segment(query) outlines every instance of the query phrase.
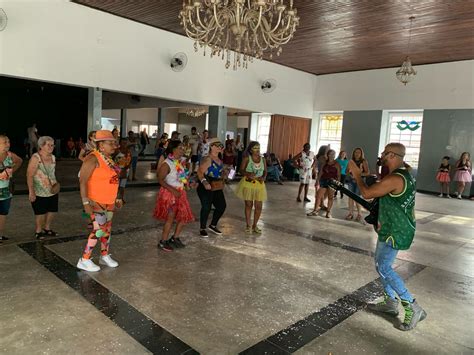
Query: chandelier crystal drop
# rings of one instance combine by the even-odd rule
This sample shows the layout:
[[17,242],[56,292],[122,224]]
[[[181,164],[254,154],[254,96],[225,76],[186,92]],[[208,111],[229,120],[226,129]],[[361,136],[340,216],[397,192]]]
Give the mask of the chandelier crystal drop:
[[201,107],[192,107],[194,108],[189,108],[186,110],[186,114],[187,116],[197,118],[202,116],[207,113],[207,110],[205,108]]
[[278,57],[282,51],[282,46],[291,40],[299,23],[299,19],[296,8],[293,7],[293,0],[289,0],[289,5],[285,4],[286,0],[184,0],[182,9],[179,14],[179,18],[187,36],[195,41],[194,48],[196,52],[202,47],[205,56],[207,51],[211,57],[217,56],[224,60],[226,69],[232,65],[234,70],[248,67],[248,63],[252,62],[254,58],[261,59],[267,54],[268,59],[272,59],[274,51]]
[[409,33],[407,48],[407,55],[400,68],[397,70],[396,75],[397,79],[405,85],[413,80],[417,73],[415,69],[412,66],[410,58],[408,55],[410,50],[411,36],[412,23],[415,18],[416,17],[413,16],[409,17],[410,22]]

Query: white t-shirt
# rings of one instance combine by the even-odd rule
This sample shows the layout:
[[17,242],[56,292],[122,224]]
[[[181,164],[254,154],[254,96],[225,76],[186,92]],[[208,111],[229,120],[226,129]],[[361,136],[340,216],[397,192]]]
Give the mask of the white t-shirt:
[[198,146],[199,144],[200,138],[198,134],[192,134],[190,135],[189,136],[189,142],[191,146],[191,154],[193,155],[197,155]]
[[201,137],[200,144],[200,149],[199,154],[203,157],[208,155],[209,153],[210,146],[209,144],[209,140],[207,140],[205,144],[202,139]]

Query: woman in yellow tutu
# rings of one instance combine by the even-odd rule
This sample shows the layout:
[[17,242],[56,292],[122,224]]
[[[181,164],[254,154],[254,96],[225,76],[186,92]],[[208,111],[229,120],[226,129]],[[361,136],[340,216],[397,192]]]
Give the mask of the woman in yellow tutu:
[[[236,196],[245,201],[246,233],[252,233],[261,234],[261,229],[258,228],[257,223],[260,217],[263,203],[267,198],[267,193],[265,185],[265,181],[267,174],[267,169],[265,159],[260,154],[260,143],[253,141],[249,145],[246,151],[246,155],[243,160],[240,167],[240,171],[243,177],[238,186],[236,192]],[[253,206],[255,207],[253,224],[251,224],[251,214]]]

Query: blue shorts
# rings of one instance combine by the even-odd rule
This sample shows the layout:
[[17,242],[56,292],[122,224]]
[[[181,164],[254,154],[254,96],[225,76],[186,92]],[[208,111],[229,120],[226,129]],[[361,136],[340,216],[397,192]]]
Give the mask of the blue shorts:
[[330,188],[329,183],[329,179],[320,179],[319,184],[320,188]]
[[7,198],[9,199],[0,200],[0,215],[4,215],[4,216],[8,215],[10,209],[11,203],[12,198]]
[[357,181],[350,179],[352,180],[348,180],[347,183],[348,189],[352,192],[358,195],[360,195],[360,190],[356,182]]

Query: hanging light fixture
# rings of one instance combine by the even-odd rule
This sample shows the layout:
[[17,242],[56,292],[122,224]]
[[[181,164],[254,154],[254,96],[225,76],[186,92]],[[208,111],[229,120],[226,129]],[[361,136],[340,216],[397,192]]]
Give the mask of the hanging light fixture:
[[193,108],[188,108],[186,111],[186,115],[191,117],[196,118],[203,116],[207,112],[206,108],[202,107],[191,107]]
[[405,85],[409,82],[413,80],[417,73],[415,69],[412,66],[411,61],[409,56],[408,56],[410,49],[411,36],[412,22],[415,18],[416,17],[412,16],[408,18],[410,21],[409,34],[407,50],[407,55],[401,66],[396,73],[396,75],[397,79]]
[[293,0],[289,0],[289,6],[284,3],[288,0],[183,0],[183,8],[178,15],[187,36],[195,41],[194,48],[197,53],[199,47],[204,48],[204,55],[206,55],[206,47],[209,47],[211,57],[218,56],[226,60],[225,67],[229,68],[231,64],[231,53],[233,49],[233,69],[236,70],[241,67],[247,68],[248,62],[252,62],[253,58],[262,59],[265,52],[269,51],[268,59],[272,59],[274,50],[279,57],[282,51],[282,46],[291,40],[299,23],[299,19],[296,8],[293,7]]

